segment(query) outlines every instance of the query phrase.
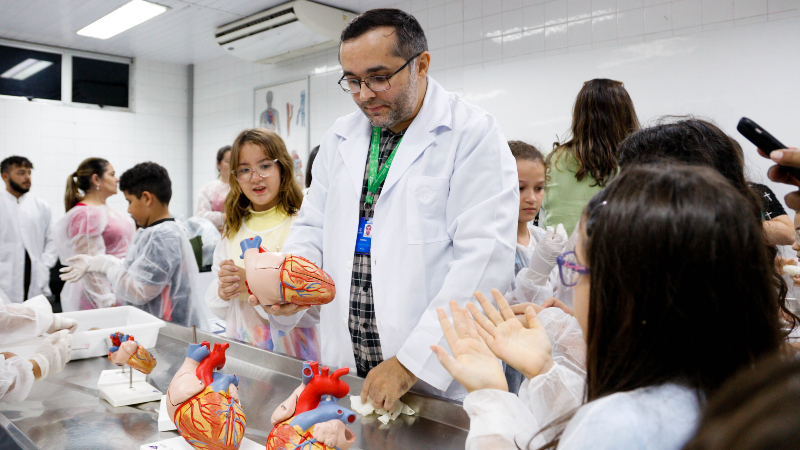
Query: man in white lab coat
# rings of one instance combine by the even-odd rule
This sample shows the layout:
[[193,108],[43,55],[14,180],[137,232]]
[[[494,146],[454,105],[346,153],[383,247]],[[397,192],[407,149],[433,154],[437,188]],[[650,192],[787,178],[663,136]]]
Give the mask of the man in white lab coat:
[[[340,60],[344,74],[340,83],[345,94],[349,93],[361,111],[340,118],[324,136],[313,169],[313,183],[282,251],[302,256],[321,265],[334,279],[337,294],[333,302],[321,307],[320,332],[322,363],[339,367],[349,367],[366,378],[361,397],[387,409],[419,380],[418,388],[454,398],[467,395],[439,363],[429,347],[433,344],[446,345],[434,310],[453,299],[464,307],[476,290],[488,293],[491,288],[506,289],[512,282],[519,193],[515,163],[500,127],[492,116],[452,94],[427,75],[431,58],[423,31],[414,17],[396,9],[369,10],[352,21],[341,35]],[[272,326],[285,331],[295,325],[305,309],[284,305],[270,309]]]
[[29,193],[33,166],[27,158],[19,156],[11,156],[0,162],[0,172],[7,188],[0,193],[0,275],[0,295],[4,295],[1,301],[19,303],[38,295],[52,295],[49,288],[50,270],[57,261],[56,247],[52,237],[51,209],[47,203]]

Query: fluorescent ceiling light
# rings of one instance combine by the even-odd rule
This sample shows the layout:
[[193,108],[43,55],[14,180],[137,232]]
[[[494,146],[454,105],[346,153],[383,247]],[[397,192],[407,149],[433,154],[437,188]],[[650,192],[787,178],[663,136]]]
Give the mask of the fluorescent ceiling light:
[[146,21],[166,11],[168,7],[141,0],[133,0],[85,27],[76,33],[80,35],[102,39],[107,39]]
[[9,78],[17,80],[24,80],[31,76],[52,65],[53,63],[49,61],[45,61],[29,58],[3,73],[0,77],[5,78]]

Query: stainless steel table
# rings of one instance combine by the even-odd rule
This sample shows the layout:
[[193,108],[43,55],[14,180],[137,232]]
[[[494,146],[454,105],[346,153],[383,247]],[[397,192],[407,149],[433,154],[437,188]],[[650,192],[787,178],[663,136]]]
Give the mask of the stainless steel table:
[[[63,371],[35,384],[28,398],[23,403],[11,404],[0,403],[0,447],[27,449],[139,449],[140,445],[178,436],[177,432],[159,432],[157,428],[158,402],[115,408],[98,397],[96,385],[101,370],[116,368],[105,356],[70,362]],[[300,383],[302,361],[256,348],[198,330],[198,341],[230,342],[224,372],[237,374],[240,379],[239,389],[247,419],[246,437],[263,445],[271,429],[270,418],[274,409],[291,394]],[[401,417],[387,425],[382,425],[375,416],[359,417],[350,427],[357,437],[355,449],[463,449],[469,424],[468,418],[459,403],[410,393],[402,399],[419,413],[416,417]],[[161,331],[155,348],[151,350],[159,363],[147,381],[165,393],[172,377],[184,360],[187,346],[192,340],[192,330],[168,323]],[[349,384],[351,394],[359,394],[363,380],[352,375],[343,378]],[[349,408],[349,399],[344,399],[339,403]]]

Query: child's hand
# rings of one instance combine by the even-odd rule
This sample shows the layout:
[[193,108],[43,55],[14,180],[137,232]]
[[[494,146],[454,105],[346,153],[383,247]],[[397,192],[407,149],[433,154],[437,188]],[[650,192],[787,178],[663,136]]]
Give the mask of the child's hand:
[[453,354],[451,357],[442,347],[436,345],[430,346],[439,361],[450,374],[470,392],[482,389],[495,389],[509,391],[502,367],[495,356],[481,337],[475,324],[467,311],[459,308],[457,302],[451,301],[450,305],[453,321],[452,325],[442,308],[437,308],[437,315],[446,340]]
[[231,259],[220,262],[219,280],[218,287],[218,295],[221,300],[230,300],[236,298],[242,291],[244,286],[244,292],[246,292],[246,288],[242,279],[245,272],[237,267]]
[[534,308],[530,305],[525,311],[527,326],[523,326],[515,317],[514,313],[500,292],[492,288],[492,293],[499,308],[499,312],[483,294],[476,291],[475,295],[487,315],[482,314],[474,304],[468,303],[467,308],[479,325],[478,332],[494,355],[501,359],[530,379],[549,370],[553,366],[552,355],[552,347],[545,330],[538,318]]

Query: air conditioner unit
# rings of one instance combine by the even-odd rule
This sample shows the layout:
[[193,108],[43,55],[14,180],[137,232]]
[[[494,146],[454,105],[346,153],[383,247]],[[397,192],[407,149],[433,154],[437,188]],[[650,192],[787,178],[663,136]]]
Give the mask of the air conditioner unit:
[[217,28],[215,32],[216,41],[221,47],[234,56],[254,62],[267,64],[333,47],[338,44],[341,33],[345,27],[356,15],[346,11],[304,0],[295,0]]

